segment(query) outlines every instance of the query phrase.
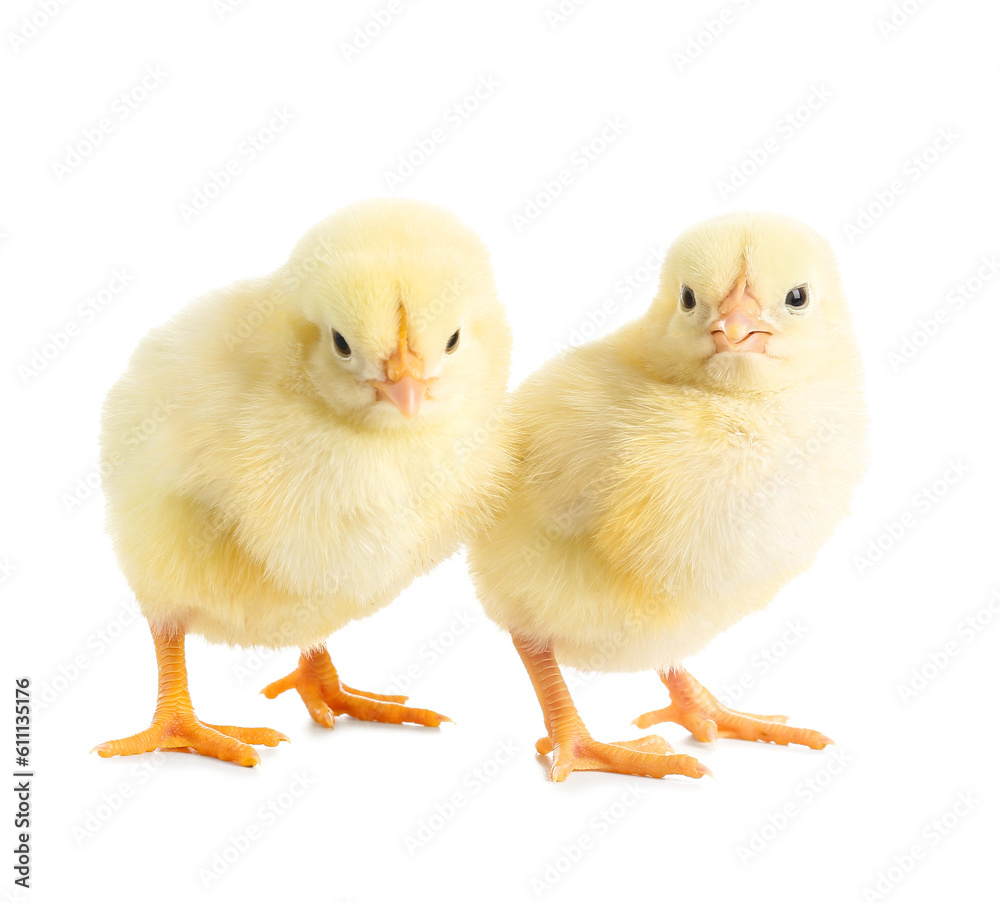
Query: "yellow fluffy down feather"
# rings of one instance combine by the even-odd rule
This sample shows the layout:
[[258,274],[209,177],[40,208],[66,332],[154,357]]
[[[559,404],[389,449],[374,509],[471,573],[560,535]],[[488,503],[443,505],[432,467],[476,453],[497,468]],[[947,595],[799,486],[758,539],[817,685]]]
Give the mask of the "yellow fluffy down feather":
[[[143,340],[105,403],[102,438],[108,525],[121,567],[154,631],[199,633],[211,641],[242,645],[313,647],[338,627],[382,608],[415,578],[455,551],[493,503],[490,489],[506,461],[496,422],[509,371],[510,335],[496,292],[489,257],[481,241],[446,210],[412,200],[379,200],[354,204],[318,224],[297,245],[287,263],[269,276],[237,283],[199,299]],[[417,417],[406,419],[367,382],[384,377],[383,363],[397,347],[404,331],[433,383]],[[347,360],[333,344],[334,329],[350,344]],[[446,347],[457,331],[461,340],[450,352]]]
[[[551,645],[559,661],[587,670],[671,669],[740,618],[765,606],[785,583],[806,568],[848,510],[851,492],[864,470],[866,422],[860,359],[833,254],[825,240],[794,219],[768,214],[729,214],[698,224],[677,238],[665,260],[657,294],[647,314],[603,339],[564,352],[537,371],[514,394],[510,402],[517,467],[501,517],[471,546],[470,563],[479,595],[488,615],[503,627],[542,646]],[[710,329],[722,302],[742,279],[760,304],[760,318],[770,332],[765,353],[716,352]],[[807,285],[810,303],[800,311],[785,305],[789,290]],[[685,288],[690,289],[694,309],[683,308]]]

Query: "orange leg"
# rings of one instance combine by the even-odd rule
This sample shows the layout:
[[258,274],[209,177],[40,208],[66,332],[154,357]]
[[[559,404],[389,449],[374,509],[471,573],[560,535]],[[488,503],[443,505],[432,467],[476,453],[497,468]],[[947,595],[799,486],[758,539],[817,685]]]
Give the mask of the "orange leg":
[[195,717],[189,693],[184,652],[184,633],[164,634],[153,630],[158,670],[158,698],[152,723],[148,729],[123,739],[109,741],[94,747],[100,756],[133,755],[158,749],[184,749],[247,766],[259,765],[260,757],[250,744],[273,746],[289,738],[282,733],[266,728],[247,728],[203,723]]
[[638,740],[607,744],[596,741],[591,737],[577,711],[562,676],[550,645],[539,649],[523,637],[513,634],[512,638],[531,680],[543,712],[547,733],[535,746],[540,755],[554,754],[550,776],[553,781],[564,781],[572,771],[600,771],[657,777],[675,773],[697,778],[710,772],[693,757],[685,755],[672,755],[669,745],[659,736],[648,736]]
[[799,744],[820,750],[834,741],[816,731],[786,726],[787,717],[778,715],[755,715],[731,710],[721,704],[683,668],[677,668],[665,673],[661,671],[659,676],[670,692],[671,703],[667,708],[643,714],[632,723],[643,728],[665,721],[671,721],[681,724],[699,741],[713,743],[717,737],[773,742],[780,745]]
[[313,719],[321,725],[333,728],[335,715],[347,714],[358,719],[398,724],[411,723],[435,727],[450,719],[433,711],[405,706],[406,696],[385,695],[356,690],[342,683],[325,647],[301,654],[298,668],[287,676],[270,684],[261,691],[267,698],[272,699],[288,689],[296,689]]

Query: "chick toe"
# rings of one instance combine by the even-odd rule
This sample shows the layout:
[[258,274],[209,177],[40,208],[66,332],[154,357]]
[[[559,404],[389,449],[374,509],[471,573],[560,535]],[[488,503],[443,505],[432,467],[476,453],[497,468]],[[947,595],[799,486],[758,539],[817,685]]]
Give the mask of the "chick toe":
[[554,760],[550,774],[551,780],[561,783],[572,771],[600,771],[660,778],[671,774],[699,778],[711,772],[694,757],[686,755],[667,755],[645,751],[647,738],[636,741],[605,743],[595,740],[584,731],[570,738],[568,742],[560,741],[554,748]]
[[290,742],[290,738],[282,732],[267,728],[249,728],[226,725],[219,725],[202,722],[204,726],[233,738],[244,743],[272,747],[276,747],[281,741]]
[[341,684],[343,690],[349,694],[375,700],[404,704],[409,698],[404,695],[399,695],[381,694],[360,690],[350,687],[345,684]]
[[358,691],[342,683],[325,647],[302,653],[298,669],[270,684],[261,691],[266,697],[272,699],[289,689],[296,689],[314,721],[325,727],[333,728],[336,715],[346,714],[361,720],[398,724],[411,723],[433,727],[451,719],[434,711],[402,705],[408,697]]
[[102,757],[110,757],[118,755],[133,755],[160,749],[189,751],[250,767],[260,764],[260,756],[252,746],[200,722],[192,716],[188,718],[177,717],[166,719],[155,719],[150,728],[129,737],[100,744],[93,749]]
[[797,744],[820,750],[834,741],[817,731],[787,726],[787,716],[779,715],[758,715],[734,711],[721,704],[685,670],[681,668],[659,673],[661,679],[671,693],[671,704],[666,708],[645,713],[632,722],[642,728],[664,722],[673,722],[683,725],[700,742],[714,743],[717,737],[769,742],[781,745]]
[[620,746],[637,751],[663,755],[673,753],[671,745],[663,738],[657,735],[647,735],[637,739],[626,741],[614,741],[612,745]]

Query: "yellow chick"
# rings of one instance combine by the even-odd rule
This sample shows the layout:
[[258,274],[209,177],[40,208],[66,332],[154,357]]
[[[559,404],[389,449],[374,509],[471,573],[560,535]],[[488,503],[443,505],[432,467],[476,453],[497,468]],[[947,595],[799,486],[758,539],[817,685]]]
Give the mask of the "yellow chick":
[[487,615],[511,633],[539,698],[548,734],[536,746],[541,754],[553,753],[552,780],[564,780],[573,770],[599,770],[655,776],[678,773],[697,778],[708,771],[691,756],[673,755],[659,736],[618,744],[598,743],[588,734],[562,679],[557,661],[582,669],[614,671],[657,669],[673,704],[636,720],[641,727],[666,720],[679,722],[704,742],[720,736],[822,747],[831,740],[814,731],[787,727],[782,716],[758,716],[730,711],[713,698],[680,664],[728,626],[765,606],[792,577],[805,570],[845,514],[866,462],[866,423],[860,359],[832,250],[824,239],[793,218],[740,212],[712,218],[685,231],[667,252],[656,297],[646,315],[602,339],[565,352],[534,373],[512,396],[512,445],[518,463],[506,507],[471,547],[470,566]]
[[194,716],[187,684],[183,642],[190,631],[219,644],[301,647],[299,668],[263,691],[269,698],[295,687],[315,721],[330,728],[342,712],[361,719],[435,726],[447,718],[429,710],[405,707],[406,698],[357,691],[341,682],[323,643],[330,633],[385,606],[416,578],[454,552],[491,510],[491,490],[508,460],[496,421],[509,373],[510,335],[485,246],[452,213],[413,200],[374,200],[351,205],[313,227],[274,274],[210,293],[144,338],[105,403],[102,438],[108,525],[119,562],[151,627],[159,670],[159,694],[152,725],[140,734],[96,746],[101,757],[180,747],[250,766],[261,760],[251,744],[275,745],[286,736],[273,730],[204,724]]

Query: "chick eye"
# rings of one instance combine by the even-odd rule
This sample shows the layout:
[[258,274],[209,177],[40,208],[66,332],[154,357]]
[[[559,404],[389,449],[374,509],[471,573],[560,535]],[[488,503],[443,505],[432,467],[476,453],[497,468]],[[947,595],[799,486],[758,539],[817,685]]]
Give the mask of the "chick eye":
[[449,338],[446,345],[446,353],[453,353],[458,346],[460,338],[460,330],[456,330]]
[[785,306],[791,310],[800,311],[806,308],[810,302],[808,287],[805,285],[791,289],[787,294],[785,300]]
[[334,345],[336,349],[341,356],[346,358],[351,355],[351,349],[348,343],[341,333],[335,330],[332,331]]
[[693,290],[687,286],[683,284],[680,297],[680,305],[683,310],[690,311],[694,309],[696,305],[696,299]]

